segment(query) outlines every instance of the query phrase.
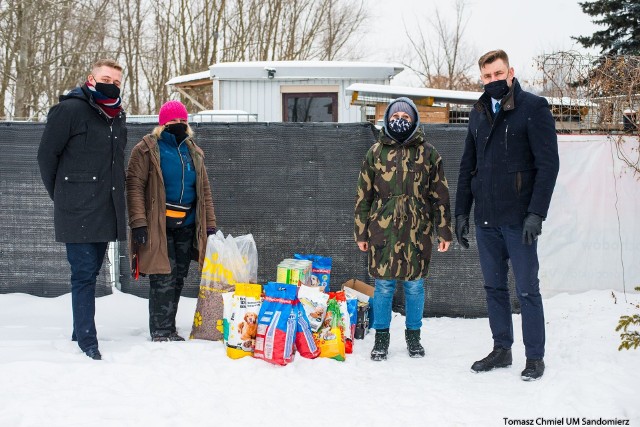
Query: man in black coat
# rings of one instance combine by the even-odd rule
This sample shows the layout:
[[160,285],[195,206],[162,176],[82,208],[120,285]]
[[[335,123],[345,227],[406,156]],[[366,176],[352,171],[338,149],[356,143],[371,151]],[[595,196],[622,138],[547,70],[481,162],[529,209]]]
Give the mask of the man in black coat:
[[67,258],[71,268],[71,284],[73,319],[73,338],[86,355],[96,360],[100,360],[95,322],[95,291],[96,279],[102,265],[108,242],[126,240],[124,150],[127,138],[124,112],[121,107],[120,88],[122,80],[122,67],[112,60],[105,59],[96,62],[85,84],[60,97],[60,102],[50,109],[38,153],[38,162],[43,182],[54,204],[55,240],[66,244]]
[[522,328],[527,362],[521,376],[523,380],[539,379],[544,373],[545,326],[542,300],[539,289],[537,246],[537,236],[541,234],[542,222],[546,217],[559,168],[559,163],[555,123],[546,100],[522,90],[509,63],[507,54],[501,50],[487,52],[478,60],[485,92],[472,109],[460,169],[456,198],[456,235],[459,243],[468,249],[469,215],[473,203],[480,263],[484,279],[489,319],[494,342],[493,350],[487,357],[474,363],[471,369],[476,372],[489,371],[497,368],[510,366],[512,361],[513,328],[507,276],[510,259],[515,277],[517,295],[521,305]]

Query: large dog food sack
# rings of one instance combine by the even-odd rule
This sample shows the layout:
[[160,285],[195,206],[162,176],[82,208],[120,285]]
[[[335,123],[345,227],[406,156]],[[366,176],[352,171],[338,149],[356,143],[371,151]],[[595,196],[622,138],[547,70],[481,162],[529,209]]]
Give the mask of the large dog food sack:
[[259,358],[271,363],[284,366],[294,360],[294,344],[298,321],[298,311],[294,308],[297,298],[297,286],[269,281],[264,287],[264,297],[258,317],[258,324],[253,357]]
[[352,346],[355,339],[356,326],[357,326],[358,305],[359,301],[355,298],[351,298],[347,297],[347,307],[350,320],[350,329],[349,333],[351,341]]
[[327,303],[329,296],[316,287],[311,287],[302,285],[298,290],[298,298],[307,317],[310,327],[313,332],[317,332],[321,327],[326,313]]
[[342,317],[338,303],[335,299],[329,299],[328,304],[327,311],[323,326],[315,335],[317,344],[320,349],[320,357],[332,358],[339,361],[345,361],[345,343],[343,333]]
[[[316,344],[304,309],[298,300],[294,305],[294,309],[296,313],[296,317],[297,323],[296,328],[295,347],[302,357],[313,359],[319,356],[320,350]],[[300,289],[305,288],[304,284]]]
[[251,234],[246,235],[235,238],[229,235],[225,238],[223,233],[219,231],[214,235],[209,236],[202,272],[197,304],[190,338],[196,339],[219,340],[223,338],[223,302],[222,293],[233,291],[236,283],[255,283],[257,279],[257,251],[255,243]]
[[237,359],[243,357],[252,355],[255,344],[257,329],[257,322],[261,304],[261,295],[262,289],[261,285],[257,284],[236,283],[235,288],[235,292],[229,297],[223,293],[224,303],[225,321],[224,323],[225,327],[224,338],[228,356],[233,359]]
[[330,277],[332,265],[332,258],[318,255],[308,254],[294,254],[294,259],[308,260],[312,261],[311,282],[311,286],[319,287],[321,291],[328,292],[330,289]]
[[351,323],[345,292],[343,291],[338,291],[336,292],[329,292],[329,296],[330,300],[334,299],[338,302],[339,310],[340,310],[344,336],[345,342],[345,349],[346,353],[351,354],[352,352],[353,338],[352,333]]
[[229,334],[232,302],[234,292],[226,292],[222,293],[223,305],[223,335],[222,340],[226,343]]

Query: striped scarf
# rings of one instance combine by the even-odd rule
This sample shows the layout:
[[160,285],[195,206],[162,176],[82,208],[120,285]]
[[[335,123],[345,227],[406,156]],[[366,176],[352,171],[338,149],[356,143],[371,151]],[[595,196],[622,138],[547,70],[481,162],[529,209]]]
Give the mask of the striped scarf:
[[85,84],[90,91],[92,97],[96,103],[105,113],[108,117],[112,118],[122,111],[121,102],[121,98],[119,97],[115,99],[106,97],[105,95],[95,89],[95,88],[88,80]]

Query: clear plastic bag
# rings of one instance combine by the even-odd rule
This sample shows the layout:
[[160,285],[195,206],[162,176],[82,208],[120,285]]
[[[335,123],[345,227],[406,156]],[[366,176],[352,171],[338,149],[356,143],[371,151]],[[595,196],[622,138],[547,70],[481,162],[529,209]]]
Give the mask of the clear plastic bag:
[[225,238],[223,232],[219,231],[214,235],[209,236],[202,272],[197,305],[192,329],[191,338],[213,340],[219,340],[223,338],[223,302],[222,293],[233,291],[236,283],[257,283],[258,250],[251,234],[235,237],[229,235]]
[[206,256],[205,256],[201,280],[201,286],[212,286],[213,284],[226,285],[235,285],[235,283],[257,283],[258,253],[253,236],[249,234],[236,237],[229,235],[225,238],[222,232],[218,231],[216,234],[209,236],[207,244]]

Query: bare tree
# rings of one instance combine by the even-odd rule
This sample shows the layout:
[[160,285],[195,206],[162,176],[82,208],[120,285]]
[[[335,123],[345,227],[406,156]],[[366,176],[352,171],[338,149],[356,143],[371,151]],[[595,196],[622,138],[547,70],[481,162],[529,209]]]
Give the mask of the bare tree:
[[425,33],[420,25],[411,30],[407,28],[405,22],[405,31],[413,48],[413,62],[403,64],[414,72],[422,79],[424,86],[443,89],[475,90],[479,87],[476,80],[468,75],[475,63],[475,56],[464,41],[464,37],[467,21],[465,10],[468,0],[455,0],[455,18],[453,26],[449,25],[447,20],[443,18],[439,9],[435,9],[435,18],[430,21],[430,31]]
[[[166,0],[159,2],[148,0],[0,0],[0,104],[16,117],[43,117],[61,93],[83,82],[93,62],[99,57],[111,57],[121,62],[125,69],[124,106],[130,114],[154,113],[170,95],[166,83],[172,77],[206,70],[212,64],[222,61],[340,59],[350,55],[347,47],[367,17],[363,0],[187,0]],[[209,85],[195,89],[195,98],[203,104],[212,97]],[[112,21],[103,18],[112,15]]]
[[168,90],[165,84],[172,77],[173,71],[172,65],[175,36],[172,31],[171,24],[172,17],[171,12],[174,0],[167,0],[162,2],[153,3],[152,21],[152,25],[156,32],[154,33],[148,50],[141,65],[142,71],[148,83],[149,93],[147,99],[147,112],[157,111],[157,109],[168,97]]
[[[333,60],[341,58],[345,53],[345,49],[349,41],[353,41],[353,35],[366,24],[367,18],[367,14],[363,0],[349,2],[334,0],[328,1],[328,14],[320,43],[320,59],[325,60]],[[351,54],[349,56],[353,57],[355,55]]]
[[29,69],[32,63],[33,57],[32,48],[35,41],[35,17],[37,16],[35,9],[35,2],[30,0],[16,1],[15,8],[17,20],[16,44],[15,51],[16,58],[15,69],[15,93],[14,116],[20,118],[25,118],[29,117],[29,97],[28,88],[32,76]]
[[1,57],[0,64],[0,71],[1,75],[0,84],[0,115],[5,116],[5,104],[7,100],[6,96],[15,75],[12,71],[16,55],[16,47],[18,41],[16,37],[18,23],[15,9],[12,1],[2,1],[0,4],[0,43],[3,47],[0,53]]
[[89,64],[94,58],[87,59],[88,50],[92,55],[104,49],[105,23],[99,17],[108,3],[104,0],[98,2],[61,0],[40,1],[36,0],[9,0],[1,4],[0,37],[5,42],[3,56],[2,97],[9,95],[13,102],[13,118],[27,118],[41,116],[56,99],[63,88],[74,85],[80,75],[86,72]]
[[143,51],[143,32],[146,28],[145,23],[149,10],[145,7],[146,3],[141,2],[137,0],[118,0],[116,3],[117,15],[118,19],[119,37],[118,44],[121,49],[126,72],[125,77],[127,106],[129,111],[137,113],[141,110],[141,79],[144,76],[136,70],[140,70],[141,66]]
[[640,111],[640,56],[626,55],[593,57],[574,52],[564,52],[560,51],[535,57],[541,76],[537,82],[543,86],[543,94],[554,97],[563,98],[552,103],[552,111],[558,118],[571,117],[578,119],[573,131],[607,133],[615,143],[617,156],[624,162],[636,177],[640,180],[640,128],[638,124],[638,118]]

